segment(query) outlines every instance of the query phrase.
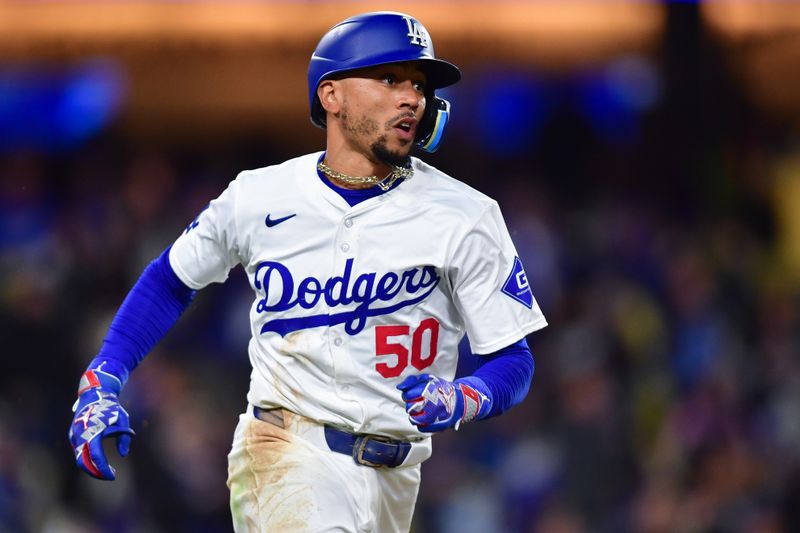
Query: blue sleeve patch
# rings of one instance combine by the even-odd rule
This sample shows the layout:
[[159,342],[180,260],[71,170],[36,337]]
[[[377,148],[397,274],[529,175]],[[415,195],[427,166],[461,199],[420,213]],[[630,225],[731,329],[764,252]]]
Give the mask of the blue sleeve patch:
[[199,225],[199,219],[202,214],[210,205],[211,204],[208,204],[201,210],[191,223],[188,224],[184,232],[184,234],[188,233]]
[[511,272],[505,282],[502,288],[502,292],[524,305],[528,308],[532,310],[533,300],[533,296],[522,264],[519,258],[515,256],[514,264]]

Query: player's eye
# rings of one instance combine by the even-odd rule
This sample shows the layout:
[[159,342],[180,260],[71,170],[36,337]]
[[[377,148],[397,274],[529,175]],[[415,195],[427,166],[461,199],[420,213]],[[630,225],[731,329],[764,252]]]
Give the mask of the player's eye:
[[396,78],[393,74],[389,74],[387,73],[383,75],[382,75],[381,79],[388,85],[394,85],[396,82]]
[[418,92],[423,93],[424,93],[425,89],[425,83],[421,81],[418,81],[414,83],[414,87]]

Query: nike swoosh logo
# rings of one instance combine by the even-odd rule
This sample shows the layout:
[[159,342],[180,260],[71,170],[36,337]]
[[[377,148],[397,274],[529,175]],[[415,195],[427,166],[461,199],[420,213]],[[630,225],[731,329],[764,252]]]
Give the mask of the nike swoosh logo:
[[283,222],[296,216],[296,213],[287,216],[275,219],[271,219],[269,214],[266,216],[265,223],[267,227],[273,227]]

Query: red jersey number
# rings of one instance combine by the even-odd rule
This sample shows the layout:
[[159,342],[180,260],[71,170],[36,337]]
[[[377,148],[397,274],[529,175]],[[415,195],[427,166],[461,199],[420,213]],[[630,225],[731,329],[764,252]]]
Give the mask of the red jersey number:
[[409,358],[408,339],[411,329],[409,325],[384,325],[375,327],[376,357],[395,356],[391,359],[384,359],[376,363],[375,368],[378,373],[386,378],[392,378],[400,376],[410,363],[415,368],[421,371],[433,364],[438,348],[439,322],[433,318],[426,318],[414,330],[410,340],[411,349]]

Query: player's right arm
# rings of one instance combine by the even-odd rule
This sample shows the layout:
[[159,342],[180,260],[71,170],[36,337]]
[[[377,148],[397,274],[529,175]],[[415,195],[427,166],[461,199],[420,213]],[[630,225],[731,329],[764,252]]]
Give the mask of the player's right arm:
[[179,279],[169,265],[170,247],[148,266],[126,297],[114,318],[98,355],[94,358],[81,378],[73,421],[70,427],[69,436],[78,466],[93,477],[112,480],[116,477],[104,454],[101,441],[105,437],[117,436],[120,455],[125,456],[133,433],[129,425],[127,412],[119,404],[118,396],[130,373],[172,326],[191,302],[195,292]]
[[118,452],[123,456],[127,455],[133,431],[130,426],[127,412],[121,406],[118,397],[131,372],[171,328],[189,305],[198,289],[214,281],[224,281],[236,260],[233,185],[216,199],[190,224],[179,238],[146,268],[117,311],[99,353],[91,362],[81,378],[72,422],[69,429],[69,438],[78,466],[94,478],[115,480],[115,470],[109,465],[102,446],[102,439],[116,436]]

